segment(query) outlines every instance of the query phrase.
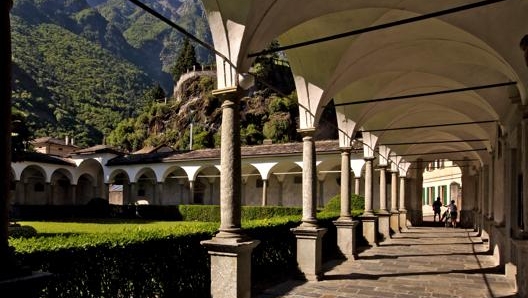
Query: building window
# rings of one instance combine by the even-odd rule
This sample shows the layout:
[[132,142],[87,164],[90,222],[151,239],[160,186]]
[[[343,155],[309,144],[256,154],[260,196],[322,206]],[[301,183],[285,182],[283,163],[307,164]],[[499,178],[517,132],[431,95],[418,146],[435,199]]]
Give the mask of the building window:
[[438,190],[439,192],[439,197],[440,197],[443,204],[447,205],[448,203],[447,186],[448,185],[441,185]]

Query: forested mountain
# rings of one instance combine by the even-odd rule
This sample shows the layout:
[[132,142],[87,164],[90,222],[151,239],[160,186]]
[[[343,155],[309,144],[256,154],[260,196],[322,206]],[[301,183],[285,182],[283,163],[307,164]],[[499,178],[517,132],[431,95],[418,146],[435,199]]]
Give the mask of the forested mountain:
[[[133,116],[145,105],[144,93],[158,82],[170,95],[174,81],[169,73],[174,58],[182,43],[182,36],[178,33],[125,0],[15,0],[12,12],[12,24],[14,88],[13,95],[14,107],[27,114],[27,123],[37,136],[49,136],[62,137],[66,135],[74,136],[77,144],[83,146],[99,143],[125,118]],[[207,24],[199,0],[172,0],[162,1],[148,0],[144,2],[205,40],[210,40]],[[212,56],[202,49],[197,49],[200,64],[209,64]]]
[[[14,81],[13,102],[14,108],[27,115],[26,122],[35,137],[46,136],[75,138],[76,145],[83,147],[105,142],[131,152],[147,145],[166,144],[178,149],[188,149],[190,140],[190,124],[194,122],[193,137],[193,149],[218,146],[221,120],[220,102],[210,95],[215,85],[214,78],[200,78],[188,83],[181,100],[164,99],[165,95],[171,95],[174,82],[187,67],[180,65],[180,54],[191,49],[180,33],[126,0],[15,0],[12,11],[12,28]],[[258,144],[270,138],[275,142],[286,142],[300,139],[296,132],[298,109],[291,72],[283,56],[276,54],[257,58],[253,70],[258,78],[250,96],[241,101],[241,136],[243,144]],[[200,0],[143,0],[143,2],[204,41],[212,43],[208,26]],[[214,56],[204,48],[193,45],[193,54],[182,60],[195,60],[192,65],[211,65]],[[322,138],[335,137],[335,129],[322,129],[318,135]],[[328,118],[335,119],[335,113]]]

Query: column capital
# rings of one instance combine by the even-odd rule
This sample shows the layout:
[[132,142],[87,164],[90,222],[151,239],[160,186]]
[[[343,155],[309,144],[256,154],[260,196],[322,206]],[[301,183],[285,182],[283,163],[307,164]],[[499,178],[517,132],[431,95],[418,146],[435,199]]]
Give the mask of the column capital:
[[376,158],[373,156],[369,156],[368,157],[364,157],[362,158],[366,161],[372,161]]
[[226,96],[232,95],[237,92],[241,91],[240,90],[238,87],[234,86],[235,87],[230,87],[219,89],[213,90],[212,93],[215,96],[221,97],[222,98]]
[[387,170],[388,166],[389,165],[383,164],[379,164],[378,163],[377,168],[381,170],[382,169],[383,169]]
[[303,138],[306,137],[312,137],[314,134],[316,129],[313,127],[309,128],[297,129],[297,131]]
[[352,151],[352,147],[339,147],[339,150],[343,153],[350,153]]

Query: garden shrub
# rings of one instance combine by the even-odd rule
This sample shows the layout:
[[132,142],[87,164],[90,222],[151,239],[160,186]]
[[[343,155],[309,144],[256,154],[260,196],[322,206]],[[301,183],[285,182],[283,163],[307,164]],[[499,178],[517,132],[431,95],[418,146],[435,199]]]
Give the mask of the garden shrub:
[[[104,231],[105,227],[97,226],[94,231],[84,227],[84,222],[77,223],[69,222],[64,224],[76,224],[84,228],[70,233],[52,233],[43,234],[39,224],[34,223],[40,232],[36,238],[24,239],[10,239],[11,244],[17,248],[16,252],[19,259],[33,270],[40,270],[50,272],[54,274],[38,297],[42,298],[61,297],[97,298],[113,297],[210,297],[210,259],[206,250],[199,241],[211,239],[218,228],[220,209],[218,205],[181,205],[168,207],[169,213],[176,212],[184,221],[210,221],[191,223],[180,222],[162,223],[155,230],[140,227],[128,228],[130,223],[158,224],[145,219],[139,220],[110,219],[90,221],[110,226],[117,223],[126,227],[120,233]],[[302,208],[270,206],[266,207],[242,206],[243,231],[252,239],[260,240],[259,244],[252,253],[252,278],[253,292],[256,293],[279,282],[293,277],[299,273],[296,260],[296,238],[290,230],[300,224]],[[337,218],[335,214],[321,213],[318,217],[321,226],[328,229],[323,239],[323,260],[328,260],[336,254],[336,229],[332,222]],[[153,206],[139,206],[146,208],[140,211],[146,215],[155,209],[148,208]],[[58,222],[55,226],[62,226],[63,222]],[[40,225],[51,225],[47,222]]]
[[9,237],[14,238],[28,238],[35,237],[37,234],[37,230],[31,226],[23,225],[13,225],[8,227],[8,231]]
[[215,222],[220,222],[220,205],[179,205],[178,209],[181,215],[182,221],[194,221]]
[[[351,197],[350,201],[351,211],[354,215],[358,215],[358,214],[363,212],[364,210],[364,197],[360,196],[361,195],[352,194]],[[337,195],[333,197],[327,202],[323,211],[328,212],[335,212],[339,213],[340,211],[341,201],[340,194]]]
[[[42,238],[43,245],[39,246],[37,239],[17,239],[15,245],[19,259],[34,270],[43,270],[54,274],[38,297],[42,298],[61,297],[96,297],[100,298],[129,297],[210,297],[210,261],[207,251],[199,242],[211,238],[217,228],[217,224],[195,223],[187,223],[185,227],[188,231],[181,229],[171,232],[161,229],[156,232],[148,230],[137,229],[123,233],[85,233],[74,235],[52,235]],[[243,222],[244,231],[249,237],[261,241],[252,254],[252,276],[253,294],[279,282],[294,277],[298,272],[296,260],[296,238],[290,230],[300,224],[298,215]],[[323,259],[328,260],[336,251],[335,228],[331,217],[320,220],[320,225],[329,229],[323,239]],[[29,241],[27,245],[23,246],[21,241]]]
[[268,206],[243,206],[241,211],[242,213],[242,219],[245,220],[269,219],[271,218],[287,216],[294,215],[302,215],[302,207],[290,207]]
[[[241,213],[242,220],[268,219],[278,217],[294,215],[302,215],[302,208],[298,207],[290,207],[268,206],[263,207],[257,206],[242,206]],[[179,205],[179,211],[183,221],[195,221],[216,222],[220,221],[220,205]]]

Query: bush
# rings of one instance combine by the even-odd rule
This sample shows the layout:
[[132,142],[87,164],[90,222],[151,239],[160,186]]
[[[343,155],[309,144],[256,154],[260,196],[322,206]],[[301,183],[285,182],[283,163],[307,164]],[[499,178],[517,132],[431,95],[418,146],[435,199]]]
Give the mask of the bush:
[[[186,224],[187,232],[181,233],[182,229],[172,234],[165,231],[135,230],[110,235],[103,233],[99,235],[88,234],[51,236],[42,240],[57,241],[57,245],[42,246],[31,245],[31,251],[17,249],[18,257],[34,270],[42,270],[54,273],[53,279],[49,280],[39,297],[101,297],[210,297],[210,261],[206,249],[200,245],[200,241],[210,239],[213,234],[214,225],[201,223]],[[290,278],[298,273],[295,254],[296,250],[296,240],[290,229],[299,225],[298,215],[250,222],[245,222],[244,232],[252,239],[261,240],[259,244],[252,254],[252,283],[255,293],[280,281]],[[336,247],[335,230],[330,220],[323,220],[321,224],[329,229],[325,237],[324,259],[328,259]],[[94,237],[106,237],[110,239],[100,242],[94,241]],[[64,239],[77,239],[64,246]],[[200,210],[190,205],[188,209]]]
[[[273,218],[294,215],[302,215],[302,208],[294,207],[264,206],[266,207],[256,206],[242,206],[241,213],[242,220],[272,219]],[[220,221],[220,205],[179,205],[179,211],[183,221],[195,221],[216,222]]]
[[9,237],[14,238],[29,238],[37,236],[37,230],[31,226],[26,226],[14,225],[8,227],[8,231]]
[[[362,213],[364,210],[364,197],[354,194],[352,194],[351,197],[351,205],[350,203],[352,213],[355,214]],[[340,194],[338,194],[330,199],[325,206],[324,210],[322,211],[327,212],[335,212],[339,213],[340,211],[341,201]]]
[[270,219],[278,217],[288,216],[295,215],[302,215],[302,207],[290,207],[268,206],[243,206],[241,212],[242,210],[242,219],[245,220]]

